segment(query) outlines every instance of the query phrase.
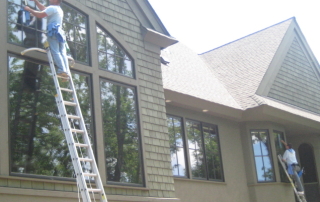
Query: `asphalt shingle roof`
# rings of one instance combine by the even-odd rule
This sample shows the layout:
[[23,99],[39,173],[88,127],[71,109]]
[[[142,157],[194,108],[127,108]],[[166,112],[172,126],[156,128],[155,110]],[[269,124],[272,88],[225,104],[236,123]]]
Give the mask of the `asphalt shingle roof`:
[[221,81],[232,96],[243,109],[259,106],[250,96],[254,95],[276,52],[287,30],[294,18],[291,18],[287,20],[237,40],[202,54],[199,56],[212,68],[217,78]]
[[240,107],[230,94],[216,77],[212,69],[210,69],[200,57],[194,52],[181,43],[176,44],[171,46],[162,51],[161,56],[171,63],[167,65],[162,65],[163,82],[164,88],[173,91],[188,95],[212,102],[235,108],[240,110]]

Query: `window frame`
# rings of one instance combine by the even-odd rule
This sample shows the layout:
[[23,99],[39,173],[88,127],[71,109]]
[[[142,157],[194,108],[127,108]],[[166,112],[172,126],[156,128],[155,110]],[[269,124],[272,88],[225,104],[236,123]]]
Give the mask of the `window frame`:
[[[185,143],[185,150],[187,159],[189,174],[189,178],[192,179],[197,180],[201,180],[217,182],[224,182],[225,180],[224,174],[223,163],[221,148],[220,136],[218,128],[218,125],[206,122],[196,120],[188,118],[184,119],[183,120],[184,131]],[[205,170],[206,174],[205,178],[194,177],[192,174],[191,164],[189,146],[189,141],[187,133],[187,125],[186,125],[188,121],[194,122],[200,124],[200,127],[202,146],[204,148]],[[204,136],[203,127],[204,125],[214,127],[216,132],[217,137],[217,141],[219,149],[219,157],[221,164],[220,163],[221,175],[221,179],[213,179],[209,178],[208,165],[207,161],[206,148],[204,142]]]
[[[275,130],[271,131],[273,132],[272,134],[274,141],[276,151],[275,151],[277,155],[280,155],[276,152],[278,152],[278,149],[277,144],[281,144],[284,145],[281,142],[277,142],[277,140],[275,136],[276,135],[280,135],[280,138],[282,140],[286,141],[286,140],[285,136],[286,137],[284,132],[279,130]],[[279,169],[279,173],[281,182],[285,182],[287,183],[289,182],[284,170],[283,170],[282,166],[279,161],[278,163]],[[286,150],[285,146],[284,146],[284,150],[282,151],[281,156],[283,155]],[[283,138],[281,138],[282,135]],[[279,149],[281,149],[280,147]]]
[[[183,175],[173,175],[174,177],[181,178],[190,178],[190,168],[188,158],[188,152],[186,148],[187,144],[185,133],[184,121],[183,117],[178,116],[169,114],[166,114],[168,120],[168,117],[176,118],[180,119],[181,131],[182,135],[181,133],[183,145],[182,149],[183,148],[184,150],[183,154],[184,154],[185,167],[186,171],[186,175],[182,176]],[[169,162],[172,164],[172,161]],[[169,132],[168,135],[170,135]],[[176,141],[175,142],[176,144]],[[170,145],[170,142],[169,143]]]
[[[72,5],[67,2],[62,2],[61,8],[65,5],[65,6],[69,7],[82,15],[86,17],[85,27],[86,33],[86,45],[85,43],[86,48],[87,62],[83,62],[74,58],[75,61],[80,64],[87,66],[91,66],[92,64],[92,56],[91,51],[90,34],[89,17],[90,16],[80,10],[76,7]],[[9,0],[6,0],[7,16],[6,22],[7,32],[7,43],[11,44],[25,48],[31,48],[30,46],[24,45],[23,40],[24,42],[23,36],[27,35],[25,33],[21,33],[20,35],[21,39],[21,43],[16,43],[9,40],[10,38],[9,39],[10,32],[8,28],[10,26],[9,23],[12,24],[13,22],[16,26],[19,23],[9,20],[9,11],[8,13]],[[47,34],[47,30],[38,29],[38,26],[37,29],[33,28],[30,29],[34,30],[37,34],[41,33],[45,35]],[[39,39],[37,35],[36,40],[37,38],[36,43],[37,47],[44,49],[43,44],[38,44],[39,40],[41,40],[41,38]],[[74,40],[75,41],[69,41],[75,44],[80,44]],[[43,0],[47,2],[45,6],[49,5],[49,1],[47,0]],[[29,26],[23,25],[19,25],[23,27],[23,28],[27,28]],[[14,2],[10,2],[13,4],[17,5],[19,5]],[[21,5],[23,5],[23,0],[21,0]],[[38,21],[40,19],[37,19],[37,23]],[[63,22],[64,24],[64,20],[63,18]],[[65,29],[64,32],[66,33]],[[72,25],[74,25],[73,22]],[[65,19],[65,14],[64,17]],[[19,31],[22,32],[24,31]]]
[[[105,166],[106,182],[107,184],[114,185],[126,186],[137,187],[146,187],[146,178],[144,158],[143,152],[142,135],[140,122],[141,120],[140,116],[138,93],[139,92],[137,86],[130,85],[123,83],[119,81],[112,80],[108,78],[100,76],[99,79],[99,93],[101,93],[101,87],[100,82],[103,81],[111,83],[115,85],[119,85],[119,86],[128,88],[133,89],[134,93],[135,92],[134,96],[136,117],[136,122],[137,126],[136,128],[138,140],[138,146],[139,152],[138,152],[140,167],[141,165],[141,179],[142,183],[141,184],[135,183],[129,183],[123,182],[111,181],[107,180],[108,176],[106,161],[103,162]],[[101,116],[103,116],[102,105],[102,100],[100,95],[100,99],[101,107],[100,105],[101,111]],[[106,159],[106,153],[104,149],[102,156],[103,155],[104,159]],[[103,147],[105,147],[105,138],[103,134]],[[101,121],[103,122],[103,117],[101,117]],[[102,133],[104,132],[103,128],[101,129]],[[102,127],[104,127],[103,125],[102,123]]]
[[[271,144],[271,140],[270,136],[269,129],[251,129],[250,132],[250,138],[251,148],[253,156],[253,160],[256,176],[257,183],[269,183],[276,182],[275,168],[274,167],[273,157]],[[272,169],[273,175],[273,179],[269,181],[259,181],[258,178],[257,166],[256,159],[255,161],[256,156],[254,152],[252,137],[252,132],[258,132],[260,137],[260,132],[266,132],[267,139],[268,143],[268,153],[269,151],[268,157],[270,158],[270,162]],[[261,151],[261,147],[260,145],[260,149]],[[262,154],[261,156],[263,156]]]
[[[10,121],[9,121],[8,125],[9,147],[9,175],[11,176],[31,178],[38,179],[46,179],[75,182],[77,178],[69,177],[57,176],[47,175],[35,174],[23,173],[13,172],[12,169],[13,162],[12,155],[12,136],[10,127]],[[92,133],[91,135],[93,139],[90,139],[92,146],[93,151],[95,156],[97,156],[97,146],[96,142],[97,140],[96,135],[95,118],[94,111],[93,86],[92,81],[93,79],[91,74],[74,69],[70,69],[71,73],[75,73],[89,78],[88,85],[88,90],[89,90],[88,94],[87,94],[90,100],[90,108],[91,118],[92,120],[90,126],[93,126],[91,130],[92,131],[88,131],[88,134]],[[34,63],[40,65],[44,65],[49,67],[49,72],[51,72],[50,69],[49,64],[46,62],[38,59],[32,58],[26,56],[18,55],[17,53],[9,52],[7,54],[7,58],[12,57],[18,58],[18,59]],[[10,110],[11,112],[10,105],[8,109],[8,120],[10,120]],[[5,68],[9,69],[9,60],[7,60],[7,67]],[[9,93],[10,91],[8,90],[7,99],[9,102]],[[57,118],[60,123],[60,119],[58,116]],[[70,157],[70,161],[72,165],[72,160]],[[67,151],[69,151],[68,147],[67,146]],[[9,76],[9,70],[8,72],[8,78]],[[65,136],[63,132],[63,138]],[[96,161],[98,162],[98,160],[96,157]],[[9,80],[8,83],[9,85]]]
[[[96,42],[95,40],[96,46],[97,56],[96,58],[98,65],[97,65],[99,70],[106,71],[106,72],[122,76],[127,78],[136,80],[136,69],[135,60],[134,58],[124,47],[110,32],[106,30],[105,26],[102,26],[100,23],[96,22],[95,27],[96,28],[95,30],[96,35],[100,34],[96,31],[98,29],[99,29],[109,36],[117,46],[119,46],[121,49],[127,56],[130,60],[132,64],[131,66],[132,76],[133,77],[124,74],[106,69],[100,68],[99,61],[99,53],[103,51],[99,51],[99,46],[97,42],[98,42],[98,37],[96,37]],[[107,52],[106,54],[108,54]]]

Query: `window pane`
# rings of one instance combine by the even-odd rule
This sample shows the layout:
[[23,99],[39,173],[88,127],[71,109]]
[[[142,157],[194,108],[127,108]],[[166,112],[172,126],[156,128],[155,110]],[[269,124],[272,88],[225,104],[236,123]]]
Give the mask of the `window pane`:
[[96,30],[97,34],[97,41],[98,51],[105,52],[107,55],[107,63],[108,67],[103,69],[117,73],[133,78],[134,77],[133,70],[133,64],[132,59],[128,56],[127,55],[124,49],[113,39],[105,32],[100,28],[98,26]]
[[[273,135],[275,144],[277,155],[281,154],[282,155],[283,155],[286,149],[284,145],[281,141],[282,139],[284,142],[284,134],[283,132],[275,131],[274,130]],[[279,161],[278,164],[280,171],[280,177],[282,182],[289,182],[287,177],[282,167],[282,166]]]
[[208,166],[208,171],[209,179],[221,179],[222,181],[222,165],[221,161],[219,144],[218,135],[215,127],[210,125],[206,126],[204,124],[203,128],[204,140],[205,145],[206,159]]
[[202,137],[201,133],[200,124],[199,122],[187,121],[186,123],[188,140],[189,146],[189,151],[191,167],[192,176],[196,178],[206,178],[206,167],[205,163],[204,154],[203,155],[204,150],[202,147]]
[[71,56],[77,61],[82,62],[88,64],[90,59],[88,47],[88,39],[87,20],[88,22],[87,16],[77,10],[66,4],[62,4],[61,7],[63,9],[64,13],[64,18],[63,29],[65,32],[67,41],[71,52]]
[[[16,173],[63,177],[72,177],[74,173],[64,134],[62,131],[58,110],[54,96],[56,93],[50,69],[48,66],[27,61],[14,56],[8,56],[9,66],[9,97],[10,107],[9,111],[10,119],[11,155],[11,172]],[[93,133],[91,110],[91,103],[89,83],[89,77],[78,73],[73,73],[75,88],[77,89],[77,93],[83,116],[88,128],[88,133],[91,138]],[[66,96],[66,100],[71,99]],[[79,123],[74,122],[75,126]]]
[[[42,17],[42,19],[31,16],[30,21],[25,21],[23,17],[21,17],[25,15],[22,11],[18,11],[24,6],[24,1],[18,0],[8,0],[8,19],[7,17],[8,23],[7,27],[8,29],[8,42],[14,43],[26,47],[36,47],[43,48],[43,44],[46,40],[46,35],[47,19]],[[60,5],[64,11],[64,22],[62,26],[65,33],[68,44],[71,51],[71,55],[75,60],[80,62],[89,63],[87,25],[87,16],[78,11],[64,3]],[[35,9],[35,3],[31,1],[28,1],[29,6]],[[40,4],[49,5],[47,0],[40,0]]]
[[81,62],[88,63],[88,58],[87,47],[82,45],[76,45],[76,60]]
[[43,24],[46,24],[46,19],[39,19],[31,15],[29,22],[23,16],[25,15],[23,11],[20,10],[23,5],[22,1],[16,1],[8,0],[8,19],[7,17],[8,23],[8,41],[12,43],[26,47],[38,47],[43,48],[42,42],[43,40],[43,36],[41,32],[37,32],[43,30]]
[[171,160],[172,167],[173,171],[173,175],[178,176],[187,176],[186,166],[185,155],[184,144],[182,130],[182,123],[181,118],[171,116],[167,116],[167,120],[169,137],[170,144]]
[[274,172],[270,153],[270,149],[268,136],[268,132],[265,130],[254,130],[256,131],[251,131],[252,143],[255,162],[256,168],[257,178],[259,182],[272,181],[274,181]]
[[103,52],[98,52],[99,58],[98,56],[99,68],[103,69],[107,69],[107,55]]
[[142,165],[140,159],[140,138],[137,125],[138,119],[137,121],[136,99],[135,101],[136,91],[132,88],[126,87],[103,80],[100,81],[101,92],[102,114],[104,137],[105,151],[108,181],[142,184]]

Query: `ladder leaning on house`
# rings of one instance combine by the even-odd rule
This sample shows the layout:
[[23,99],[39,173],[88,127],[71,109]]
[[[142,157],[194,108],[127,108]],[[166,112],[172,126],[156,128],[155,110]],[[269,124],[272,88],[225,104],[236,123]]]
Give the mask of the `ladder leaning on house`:
[[[98,200],[101,202],[107,202],[107,200],[94,155],[81,111],[77,97],[71,74],[69,69],[69,79],[56,75],[53,59],[47,42],[44,47],[47,49],[35,48],[30,48],[20,52],[23,56],[26,52],[35,51],[46,53],[47,55],[53,78],[57,93],[55,96],[60,116],[63,129],[67,142],[78,186],[80,190],[83,202],[89,202]],[[61,78],[69,83],[68,88],[64,88],[60,87],[58,78]],[[71,101],[65,101],[63,95],[68,94],[72,96]],[[68,114],[67,111],[72,111],[66,106],[74,108],[74,114]],[[74,122],[78,123],[76,128]],[[90,182],[94,180],[94,185]],[[73,59],[69,57],[73,62],[74,63]]]
[[298,199],[299,202],[307,202],[304,194],[302,195],[298,194],[297,190],[293,181],[287,171],[285,163],[282,161],[282,157],[279,153],[278,158],[278,159],[283,168],[285,173],[286,173],[286,175],[288,178],[291,184],[297,199]]

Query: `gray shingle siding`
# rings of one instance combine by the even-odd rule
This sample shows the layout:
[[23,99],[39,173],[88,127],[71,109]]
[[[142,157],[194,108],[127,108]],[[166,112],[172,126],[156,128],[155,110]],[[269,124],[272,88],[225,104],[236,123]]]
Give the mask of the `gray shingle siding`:
[[320,88],[320,84],[315,72],[305,54],[297,39],[295,38],[287,53],[283,63],[277,76],[267,96],[292,105],[311,111],[315,113],[320,113],[320,97],[318,94]]

